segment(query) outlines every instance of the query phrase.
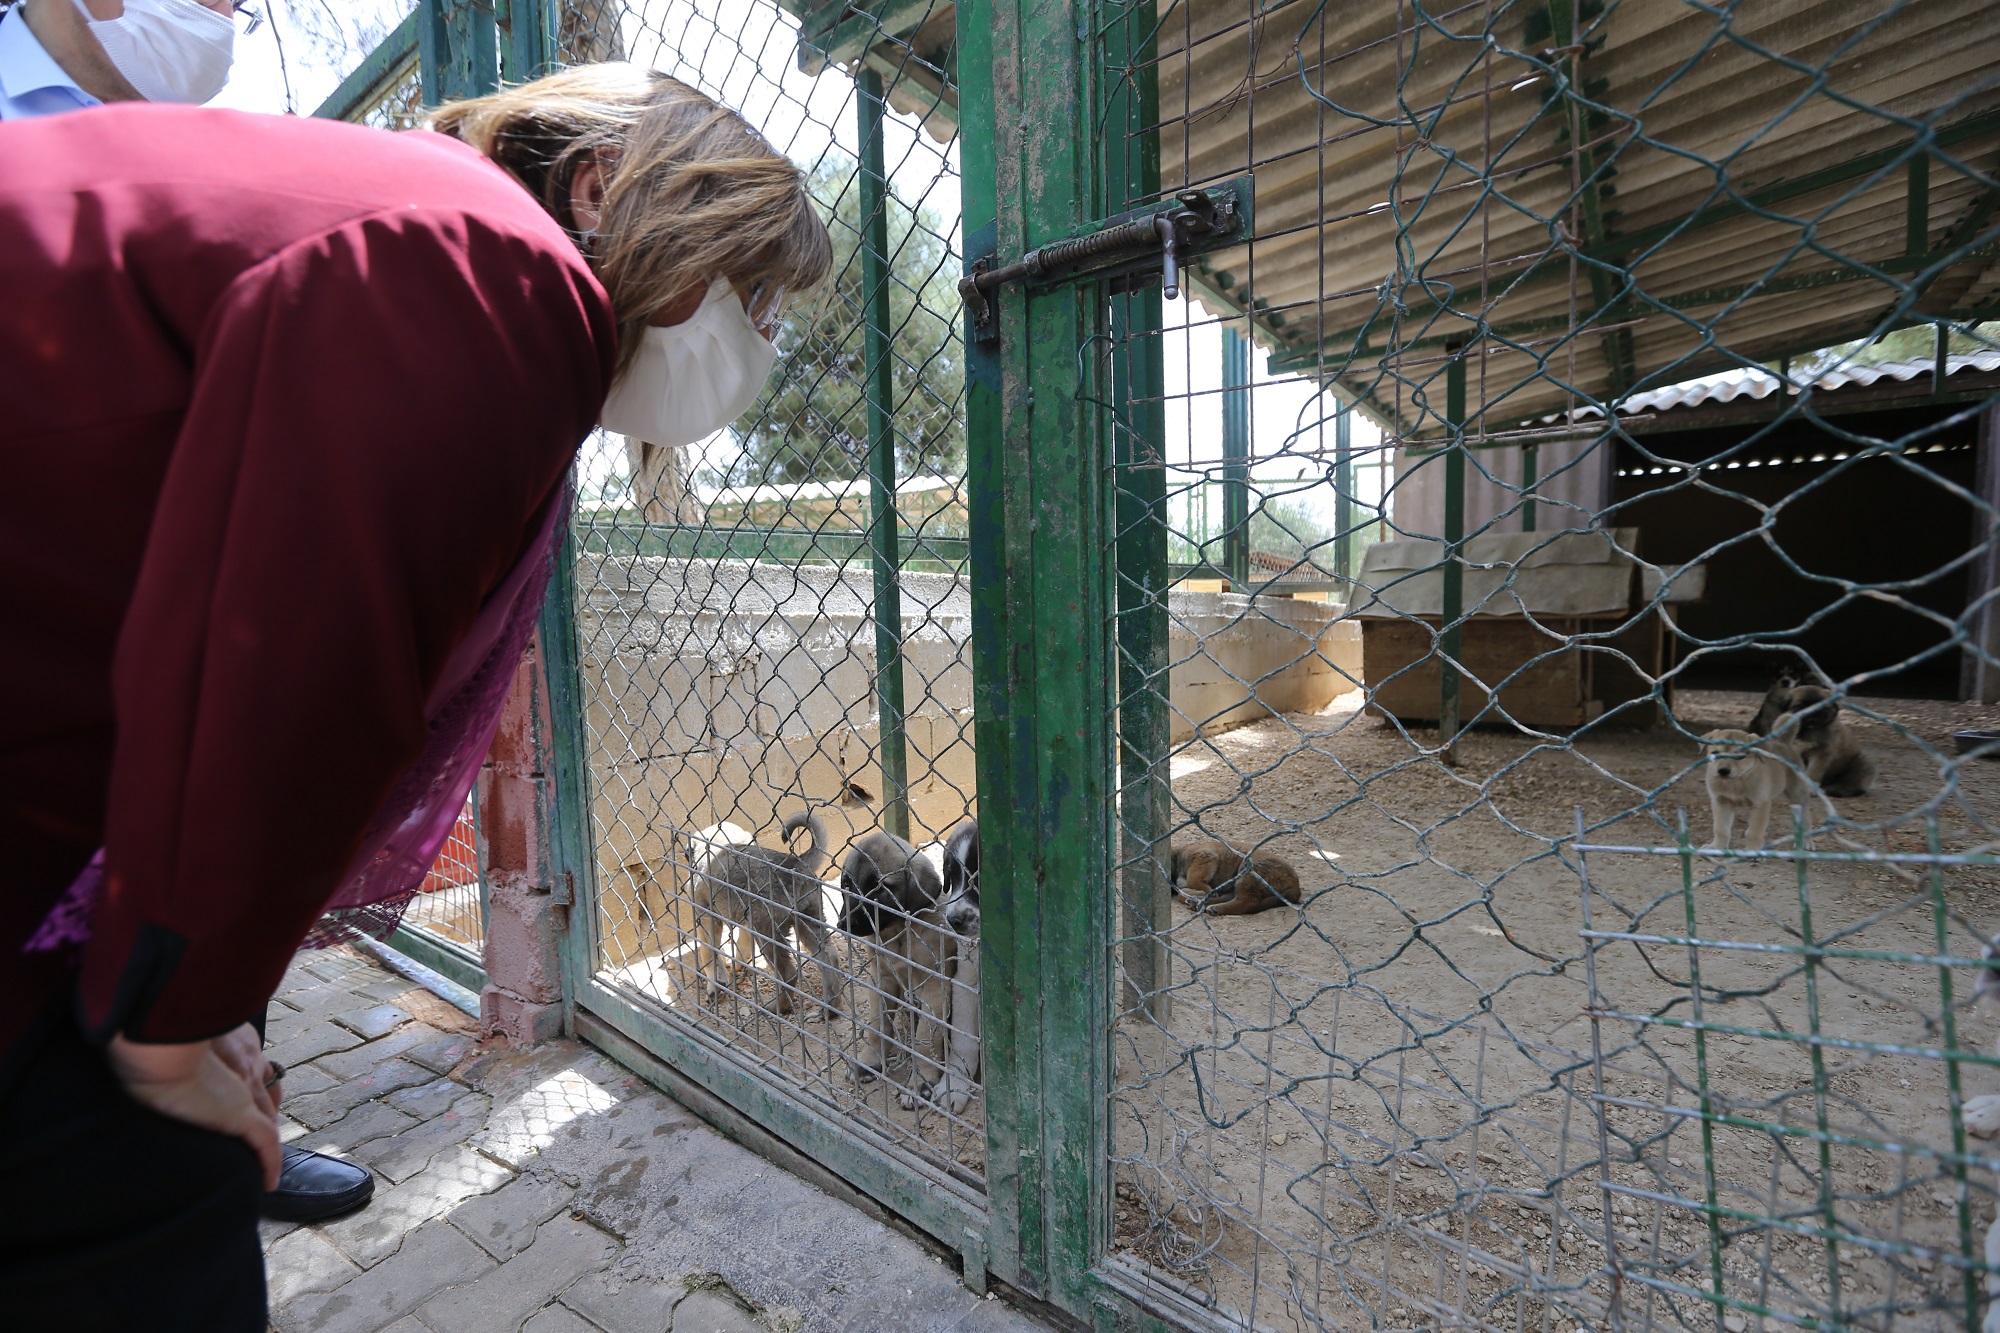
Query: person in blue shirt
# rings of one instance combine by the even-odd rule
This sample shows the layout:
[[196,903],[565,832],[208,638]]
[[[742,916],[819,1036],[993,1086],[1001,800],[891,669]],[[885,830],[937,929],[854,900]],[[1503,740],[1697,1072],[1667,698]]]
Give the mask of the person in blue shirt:
[[[0,14],[0,122],[58,114],[118,101],[205,102],[217,94],[226,80],[233,54],[232,0],[24,0]],[[286,1147],[278,1187],[264,1198],[264,1212],[275,1220],[310,1222],[344,1213],[365,1204],[373,1193],[373,1176],[362,1167],[300,1148]]]
[[23,0],[0,14],[0,121],[62,113],[114,101],[207,102],[226,82],[233,55],[233,0]]

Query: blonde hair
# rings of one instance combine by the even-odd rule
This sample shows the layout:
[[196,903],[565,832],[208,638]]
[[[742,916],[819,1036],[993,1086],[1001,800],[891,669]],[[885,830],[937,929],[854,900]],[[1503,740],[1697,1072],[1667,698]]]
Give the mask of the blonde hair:
[[647,321],[719,276],[746,288],[765,281],[798,293],[818,285],[832,265],[832,245],[807,191],[805,174],[737,113],[679,80],[622,61],[573,67],[520,86],[439,107],[427,124],[476,148],[516,177],[565,228],[576,230],[570,211],[571,185],[580,167],[595,160],[603,174],[603,200],[592,258],[612,300],[620,337],[620,367],[634,354]]

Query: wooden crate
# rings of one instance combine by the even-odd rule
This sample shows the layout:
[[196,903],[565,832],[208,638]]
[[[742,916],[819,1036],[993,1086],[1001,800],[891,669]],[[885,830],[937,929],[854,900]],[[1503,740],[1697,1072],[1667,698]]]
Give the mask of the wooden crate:
[[[1592,722],[1623,703],[1646,697],[1669,664],[1670,641],[1661,618],[1654,614],[1620,631],[1624,616],[1530,620],[1524,617],[1474,618],[1463,626],[1461,715],[1469,724],[1572,728]],[[1436,639],[1441,623],[1432,618],[1371,618],[1362,620],[1363,673],[1373,707],[1405,722],[1434,723],[1439,713],[1441,681]],[[1664,721],[1660,707],[1652,705],[1619,712],[1613,725],[1647,728]],[[1488,686],[1497,686],[1499,716],[1482,712],[1488,704]],[[1608,635],[1599,642],[1572,643],[1576,636]],[[1639,665],[1639,672],[1613,653],[1623,652]],[[1666,682],[1666,696],[1670,706],[1672,682]]]

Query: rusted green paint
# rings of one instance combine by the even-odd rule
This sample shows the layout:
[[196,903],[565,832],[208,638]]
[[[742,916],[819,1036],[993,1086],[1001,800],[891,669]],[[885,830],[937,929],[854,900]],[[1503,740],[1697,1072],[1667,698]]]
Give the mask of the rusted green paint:
[[[1005,839],[1014,825],[1006,814],[1020,795],[1014,774],[1015,743],[1005,721],[1006,700],[1020,669],[1032,670],[1032,655],[1016,656],[1006,576],[1010,551],[1006,460],[1001,446],[1000,347],[972,339],[967,331],[967,487],[976,778],[982,834],[982,1064],[986,1104],[989,1270],[1029,1292],[1039,1290],[1040,1245],[1022,1246],[1024,1206],[1037,1220],[1039,1180],[1025,1179],[1021,1164],[1023,1105],[1034,1095],[1022,1086],[1037,1067],[1021,1053],[1036,1029],[1034,1014],[1023,1012],[1016,958],[1034,940],[1033,895],[1016,892],[1016,857]],[[961,203],[967,264],[997,247],[995,122],[993,106],[994,0],[962,0],[958,8],[960,97],[968,128],[961,136]]]
[[473,0],[419,0],[418,44],[423,104],[430,106],[492,92],[498,87],[499,53],[494,8]]
[[495,0],[495,20],[499,38],[500,78],[510,84],[525,82],[554,71],[560,66],[556,0]]
[[[1020,290],[1011,284],[999,290],[1000,405],[998,441],[1004,498],[1005,692],[994,703],[993,729],[1008,753],[996,788],[982,771],[982,887],[997,867],[1011,920],[1003,967],[1018,1019],[1007,1086],[989,1088],[989,1109],[1015,1118],[1019,1264],[1024,1285],[1074,1313],[1087,1310],[1103,1230],[1106,953],[1109,862],[1113,851],[1111,766],[1112,668],[1109,448],[1101,426],[1112,386],[1104,341],[1107,302],[1098,283]],[[995,0],[990,31],[998,251],[1021,254],[1109,212],[1101,196],[1095,53],[1087,41],[1095,8],[1081,0]]]
[[422,13],[410,13],[392,30],[311,114],[317,118],[356,120],[382,101],[392,89],[406,77],[419,60],[419,23]]

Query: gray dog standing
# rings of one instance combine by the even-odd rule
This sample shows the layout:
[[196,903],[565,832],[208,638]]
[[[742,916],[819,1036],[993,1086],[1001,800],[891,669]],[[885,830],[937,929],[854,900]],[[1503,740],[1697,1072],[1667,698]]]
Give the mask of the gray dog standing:
[[943,922],[940,904],[943,889],[937,870],[906,841],[879,830],[858,841],[846,857],[840,883],[844,899],[838,927],[853,937],[867,958],[870,981],[878,995],[877,1016],[864,1039],[862,1058],[854,1062],[855,1077],[864,1081],[887,1073],[890,1042],[900,1014],[908,1048],[914,1056],[907,1086],[912,1089],[935,1084],[942,1075],[946,1017],[951,1000],[947,968],[953,957],[953,937]]
[[[803,854],[754,844],[721,847],[710,857],[704,876],[709,909],[696,924],[698,936],[711,955],[718,952],[725,924],[750,930],[779,984],[777,1008],[782,1015],[793,1012],[792,994],[799,982],[799,963],[788,937],[794,934],[809,952],[822,980],[822,1014],[829,1022],[843,1011],[841,974],[830,954],[831,938],[822,914],[822,884],[817,875],[826,863],[826,832],[820,819],[807,811],[786,818],[781,828],[788,847],[800,828],[808,831],[811,841]],[[708,989],[711,998],[718,989],[711,978]]]

